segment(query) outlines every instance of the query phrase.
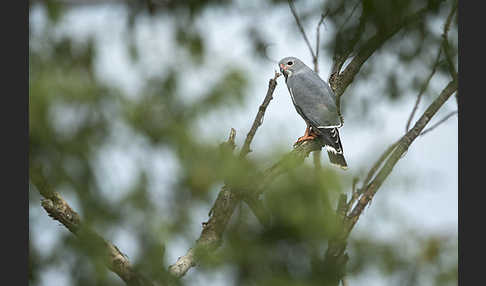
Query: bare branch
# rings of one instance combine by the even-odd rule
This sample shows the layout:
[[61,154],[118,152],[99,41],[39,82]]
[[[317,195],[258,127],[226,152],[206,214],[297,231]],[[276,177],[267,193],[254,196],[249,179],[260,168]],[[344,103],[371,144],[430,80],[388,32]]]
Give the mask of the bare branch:
[[367,185],[360,199],[349,216],[350,220],[346,230],[346,237],[354,226],[365,207],[371,200],[374,195],[391,172],[393,168],[412,143],[421,133],[421,132],[438,110],[457,89],[457,82],[451,81],[444,89],[438,97],[434,100],[416,123],[415,126],[400,139],[392,154],[388,158],[386,162],[372,182]]
[[458,80],[457,73],[452,57],[449,44],[448,38],[448,34],[450,26],[451,23],[454,15],[457,9],[457,1],[454,1],[450,12],[444,25],[444,30],[442,36],[443,40],[442,43],[446,57],[447,62],[448,64],[449,72],[451,75],[453,80],[456,81]]
[[421,136],[431,131],[447,120],[454,115],[458,113],[458,111],[455,111],[450,113],[446,116],[433,125],[427,129],[420,133],[420,137]]
[[293,4],[292,0],[288,0],[289,6],[292,13],[296,21],[298,27],[308,47],[313,59],[316,59],[316,56],[308,39],[306,35],[303,27],[298,16],[294,5]]
[[351,18],[359,5],[359,4],[363,3],[361,1],[357,1],[353,7],[350,13],[343,22],[338,29],[338,34],[343,29],[346,24]]
[[[196,242],[196,246],[188,250],[186,254],[178,259],[175,263],[169,266],[169,273],[175,277],[180,278],[192,267],[196,265],[196,249],[210,250],[219,247],[222,234],[239,200],[225,185],[221,189],[215,202],[209,212],[210,218],[208,222],[202,222],[203,229],[199,238]],[[234,142],[236,136],[236,132],[232,127],[230,133],[228,140],[220,145],[222,149],[229,148],[232,152],[236,146]]]
[[438,65],[441,53],[441,49],[439,49],[437,56],[434,62],[433,67],[429,75],[426,80],[422,85],[411,113],[407,121],[406,127],[405,129],[405,133],[409,131],[409,128],[412,120],[417,110],[424,92],[425,92],[427,88],[429,85],[431,79],[435,73]]
[[447,37],[450,25],[454,14],[457,8],[457,1],[455,1],[444,25],[444,30],[442,36],[443,39],[437,55],[437,56],[430,74],[426,80],[423,84],[419,93],[417,97],[416,101],[406,125],[405,132],[408,132],[410,124],[417,109],[423,94],[427,88],[431,79],[435,73],[439,62],[442,50],[443,48],[446,57],[446,61],[448,62],[449,71],[454,81],[457,81],[457,73],[452,60],[452,56],[450,55],[450,51]]
[[240,197],[236,193],[231,191],[227,186],[223,186],[216,199],[210,212],[210,218],[207,222],[203,223],[203,229],[194,247],[188,250],[186,254],[178,259],[174,264],[169,266],[169,272],[174,276],[179,278],[185,275],[187,271],[195,265],[198,258],[195,254],[199,251],[206,252],[217,249],[221,243],[223,233],[237,205],[240,201]]
[[315,56],[313,59],[314,67],[314,71],[317,73],[319,73],[318,65],[318,61],[320,46],[320,27],[322,24],[325,18],[329,13],[329,10],[327,10],[325,14],[321,14],[321,17],[317,25],[316,32],[316,51]]
[[264,115],[267,107],[273,98],[273,93],[275,89],[277,84],[276,79],[282,74],[275,72],[275,77],[269,80],[269,86],[265,97],[262,104],[260,105],[259,110],[254,120],[251,128],[247,135],[243,146],[240,153],[240,158],[245,157],[250,151],[250,145],[258,128],[262,124]]
[[391,152],[395,149],[399,142],[399,140],[394,143],[390,145],[380,157],[373,165],[370,169],[366,177],[360,190],[357,191],[360,195],[373,177],[378,169],[382,164],[388,157]]
[[356,189],[356,185],[357,185],[359,179],[356,176],[354,179],[353,177],[352,190],[352,194],[349,202],[347,203],[345,213],[347,214],[349,210],[353,205],[360,194],[359,189]]
[[[44,196],[46,193],[50,194],[41,201],[41,205],[45,209],[49,216],[58,221],[81,240],[103,250],[107,267],[113,272],[117,274],[127,285],[134,286],[142,286],[155,285],[155,284],[135,271],[130,264],[127,258],[116,246],[102,238],[102,237],[82,224],[79,216],[59,194],[55,192],[44,190],[40,193]],[[38,188],[40,186],[36,184]]]
[[233,150],[236,148],[235,140],[236,134],[236,132],[234,128],[231,128],[229,136],[227,141],[221,144],[224,146],[229,146],[230,149]]

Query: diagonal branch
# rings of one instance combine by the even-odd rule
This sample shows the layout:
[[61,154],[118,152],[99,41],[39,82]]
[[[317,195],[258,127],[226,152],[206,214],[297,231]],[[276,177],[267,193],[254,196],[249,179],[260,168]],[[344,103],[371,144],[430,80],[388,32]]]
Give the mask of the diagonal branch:
[[411,114],[407,122],[405,132],[408,132],[410,124],[417,109],[423,94],[427,88],[431,79],[435,73],[438,65],[442,50],[444,48],[444,52],[448,65],[449,71],[451,75],[453,80],[457,82],[457,73],[454,64],[452,60],[452,56],[450,54],[450,50],[447,36],[453,16],[457,8],[457,1],[455,1],[448,16],[444,25],[444,29],[442,34],[442,38],[441,47],[440,47],[435,61],[431,72],[427,79],[422,86],[419,95],[418,95],[414,106]]
[[433,67],[429,75],[426,80],[422,85],[419,93],[417,97],[413,108],[406,125],[405,132],[408,132],[412,120],[417,110],[420,103],[422,97],[424,93],[428,87],[431,79],[434,75],[436,71],[436,69],[438,65],[441,54],[442,49],[439,49],[437,56],[434,62]]
[[448,34],[451,23],[454,15],[457,9],[457,1],[454,1],[450,12],[445,23],[443,32],[442,37],[443,39],[442,44],[448,65],[449,72],[452,77],[453,81],[458,81],[457,72],[454,63],[452,59],[452,55],[450,49],[448,38]]
[[368,184],[363,192],[363,194],[358,203],[354,208],[349,216],[350,220],[346,230],[346,237],[354,226],[365,207],[371,200],[382,184],[391,172],[393,168],[401,157],[405,153],[416,138],[420,135],[422,131],[439,109],[447,100],[451,95],[457,91],[458,82],[451,81],[443,90],[439,96],[434,100],[416,123],[414,127],[403,136],[399,141],[392,154],[388,158],[386,162],[374,179]]
[[[420,136],[421,132],[436,113],[450,97],[453,94],[457,91],[457,82],[451,81],[443,90],[439,96],[433,101],[422,115],[413,128],[409,131],[397,142],[393,144],[381,155],[379,160],[374,164],[365,180],[364,189],[360,192],[361,196],[352,210],[342,221],[342,226],[340,231],[334,238],[329,241],[323,264],[326,271],[329,271],[331,278],[330,285],[338,285],[339,281],[343,279],[344,273],[344,268],[349,258],[345,252],[346,248],[346,242],[348,237],[366,206],[370,203],[373,197],[394,168],[398,161],[408,149],[415,139]],[[376,171],[375,171],[382,163],[385,158],[388,158],[377,174],[370,183],[367,183]],[[357,198],[351,198],[350,203],[347,204],[346,209],[349,209]],[[353,197],[354,195],[359,192],[353,192]]]
[[97,248],[102,250],[107,267],[116,274],[129,286],[148,286],[157,285],[134,270],[127,258],[117,247],[100,236],[100,235],[83,225],[79,216],[59,194],[50,190],[46,183],[37,173],[33,179],[36,186],[41,194],[44,198],[41,202],[42,207],[45,209],[49,216],[58,221],[82,241],[90,244]]
[[427,129],[421,132],[420,135],[421,136],[431,131],[437,127],[441,124],[448,120],[449,118],[458,113],[458,111],[453,111],[433,125]]
[[311,45],[306,35],[303,27],[298,16],[294,5],[293,4],[292,0],[288,0],[289,6],[292,13],[296,21],[298,27],[308,47],[313,59],[316,59],[316,55],[313,50]]
[[247,135],[243,146],[240,152],[240,158],[244,157],[251,152],[250,145],[259,126],[263,123],[263,119],[266,109],[273,98],[273,93],[275,89],[277,84],[276,79],[282,74],[275,72],[274,78],[269,80],[269,86],[265,97],[262,104],[260,105],[259,110],[254,120],[251,128]]
[[376,173],[378,169],[382,164],[389,156],[394,149],[395,151],[395,147],[398,145],[399,141],[396,141],[396,142],[390,145],[383,153],[370,169],[364,181],[363,182],[362,187],[356,190],[355,187],[357,180],[353,182],[353,185],[352,196],[346,207],[347,208],[346,213],[352,207],[360,195],[364,192],[365,188],[371,180]]
[[[196,254],[199,251],[208,251],[217,249],[221,244],[223,234],[230,219],[236,207],[242,198],[240,194],[233,191],[230,186],[224,185],[220,191],[209,213],[210,218],[207,222],[203,223],[203,229],[193,248],[189,249],[185,255],[179,258],[174,264],[169,266],[169,272],[176,277],[181,277],[185,275],[189,269],[196,265],[198,258]],[[243,146],[240,152],[240,158],[244,158],[250,151],[250,146],[258,128],[262,124],[265,111],[273,97],[273,93],[276,87],[277,83],[276,79],[281,75],[276,71],[274,78],[270,79],[268,89],[262,105],[261,105],[250,130],[248,133]],[[248,205],[252,208],[259,205],[250,203]],[[259,213],[256,214],[260,219]],[[231,134],[229,140],[231,140]]]

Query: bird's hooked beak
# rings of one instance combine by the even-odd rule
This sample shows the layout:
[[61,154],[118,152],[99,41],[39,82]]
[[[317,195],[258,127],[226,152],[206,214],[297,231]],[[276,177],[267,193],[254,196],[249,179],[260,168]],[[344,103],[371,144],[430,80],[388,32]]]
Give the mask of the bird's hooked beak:
[[284,64],[280,64],[280,72],[284,75],[286,82],[289,75],[290,71],[287,71],[288,68],[289,67]]

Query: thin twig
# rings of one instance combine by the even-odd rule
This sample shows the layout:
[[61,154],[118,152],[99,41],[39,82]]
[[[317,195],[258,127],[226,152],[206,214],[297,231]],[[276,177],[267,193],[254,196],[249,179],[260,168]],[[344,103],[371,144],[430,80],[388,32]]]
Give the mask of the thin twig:
[[458,113],[458,111],[455,111],[450,113],[446,116],[433,125],[427,129],[420,133],[420,137],[421,136],[431,131],[447,120],[454,115]]
[[424,93],[428,87],[431,79],[434,75],[440,59],[441,53],[442,50],[439,47],[438,53],[435,60],[431,71],[425,82],[422,85],[419,93],[416,99],[414,106],[410,115],[407,121],[406,127],[405,129],[405,133],[409,131],[409,128],[412,120],[417,110],[420,103],[422,97]]
[[292,13],[295,19],[299,29],[308,47],[313,59],[317,58],[308,39],[306,35],[303,27],[298,16],[295,8],[293,4],[292,0],[288,0],[289,6]]
[[358,189],[356,189],[356,186],[359,180],[356,176],[354,179],[353,177],[352,190],[352,194],[349,202],[347,203],[345,213],[347,215],[349,210],[353,205],[360,194]]
[[244,157],[251,152],[250,145],[258,128],[262,124],[264,115],[267,108],[270,102],[273,98],[273,93],[277,85],[276,79],[282,74],[275,72],[274,78],[270,79],[268,89],[265,98],[260,106],[251,128],[247,135],[243,146],[240,152],[240,158]]
[[358,190],[358,194],[361,194],[364,190],[375,174],[378,169],[384,161],[388,158],[389,154],[393,151],[400,141],[401,140],[399,140],[389,146],[382,154],[379,158],[373,165],[370,169],[367,175],[367,176],[363,182],[362,187]]
[[449,72],[455,82],[456,81],[458,80],[457,73],[452,57],[449,44],[448,37],[449,28],[457,8],[457,1],[454,1],[453,6],[452,4],[451,10],[444,25],[444,28],[442,36],[443,40],[443,46],[446,57],[446,62],[447,60]]
[[449,29],[452,19],[457,7],[457,1],[455,1],[448,16],[444,25],[444,29],[442,35],[443,39],[436,58],[433,65],[431,72],[425,82],[424,82],[418,95],[416,101],[406,125],[405,132],[408,132],[411,122],[415,113],[417,109],[423,94],[429,85],[431,79],[435,73],[441,56],[442,49],[444,49],[444,53],[448,64],[449,71],[454,81],[457,81],[457,73],[452,60],[451,56],[447,37]]
[[358,0],[354,6],[353,7],[350,13],[347,18],[343,22],[338,29],[338,33],[341,32],[345,25],[350,19],[356,10],[360,3],[361,4],[362,2]]
[[319,73],[318,62],[320,46],[320,27],[322,24],[324,20],[329,13],[329,10],[327,10],[325,14],[321,14],[321,17],[317,25],[316,32],[316,49],[315,56],[313,59],[314,67],[314,71],[317,73]]

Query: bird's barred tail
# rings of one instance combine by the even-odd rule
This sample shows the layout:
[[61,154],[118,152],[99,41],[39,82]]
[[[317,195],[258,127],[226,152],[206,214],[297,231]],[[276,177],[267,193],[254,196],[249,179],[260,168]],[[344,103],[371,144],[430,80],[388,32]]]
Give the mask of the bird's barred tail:
[[343,154],[336,154],[331,151],[328,150],[327,152],[331,163],[338,166],[343,169],[348,169],[347,164],[343,155]]
[[320,128],[319,130],[322,135],[323,144],[326,148],[329,157],[330,163],[335,165],[343,169],[347,169],[348,167],[345,159],[343,154],[343,150],[338,130],[337,128]]

